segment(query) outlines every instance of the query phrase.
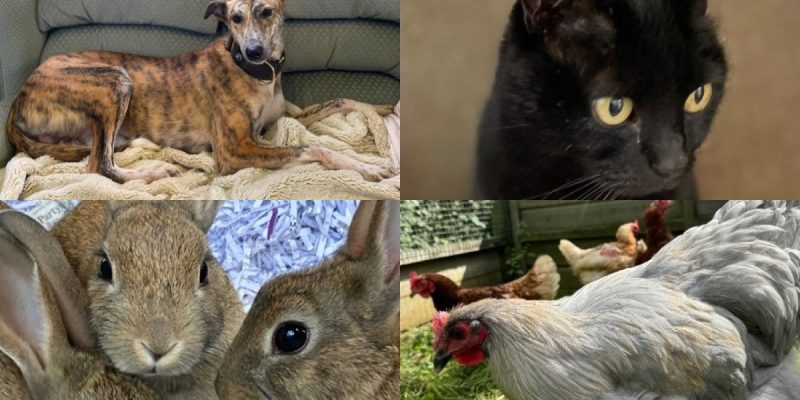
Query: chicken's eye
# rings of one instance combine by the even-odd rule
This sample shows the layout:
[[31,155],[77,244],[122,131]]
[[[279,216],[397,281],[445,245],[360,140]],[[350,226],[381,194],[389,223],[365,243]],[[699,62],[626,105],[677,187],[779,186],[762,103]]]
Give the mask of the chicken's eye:
[[455,327],[450,330],[449,334],[450,338],[457,340],[462,340],[465,338],[466,334],[464,330],[459,327]]

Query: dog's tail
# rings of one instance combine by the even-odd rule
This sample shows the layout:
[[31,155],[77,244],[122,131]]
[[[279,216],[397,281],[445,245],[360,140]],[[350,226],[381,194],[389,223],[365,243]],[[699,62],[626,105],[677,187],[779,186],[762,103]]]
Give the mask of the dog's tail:
[[11,105],[5,128],[6,135],[11,143],[18,151],[23,152],[35,158],[45,155],[49,155],[61,161],[73,162],[82,160],[90,154],[91,150],[89,146],[85,145],[80,145],[59,143],[53,144],[39,142],[33,139],[19,128],[16,121],[18,108],[18,98]]

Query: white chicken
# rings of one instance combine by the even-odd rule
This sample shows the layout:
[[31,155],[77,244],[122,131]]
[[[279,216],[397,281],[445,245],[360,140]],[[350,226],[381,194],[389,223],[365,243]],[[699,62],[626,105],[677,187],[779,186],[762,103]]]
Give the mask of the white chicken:
[[487,359],[496,385],[512,400],[550,400],[695,399],[800,400],[800,377],[789,355],[800,331],[800,203],[749,201],[727,203],[708,224],[690,229],[669,243],[650,262],[601,278],[560,301],[485,300],[453,309],[450,314],[439,312],[434,317],[434,348],[438,352],[433,366],[441,368],[451,359],[466,365],[476,365]]
[[605,243],[588,249],[582,249],[568,240],[560,240],[559,249],[572,269],[573,273],[583,285],[587,284],[607,275],[635,265],[636,257],[648,250],[643,240],[637,240],[636,235],[639,231],[639,221],[621,225],[616,232],[616,242]]

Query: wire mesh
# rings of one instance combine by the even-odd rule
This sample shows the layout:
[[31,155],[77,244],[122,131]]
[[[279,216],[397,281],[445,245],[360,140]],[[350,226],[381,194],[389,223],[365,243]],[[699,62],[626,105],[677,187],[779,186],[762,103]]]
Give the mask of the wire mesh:
[[510,238],[510,225],[507,202],[499,201],[473,201],[467,200],[451,201],[408,200],[401,203],[401,238],[402,260],[404,264],[470,252],[484,248],[497,246],[506,244]]

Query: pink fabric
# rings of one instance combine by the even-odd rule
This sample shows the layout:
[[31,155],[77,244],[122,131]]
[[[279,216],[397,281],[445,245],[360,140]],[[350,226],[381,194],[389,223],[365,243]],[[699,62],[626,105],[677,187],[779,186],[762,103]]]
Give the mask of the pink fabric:
[[400,167],[400,102],[398,102],[394,113],[389,115],[384,118],[386,127],[388,131],[390,144],[392,152],[392,158],[395,169],[399,171]]

